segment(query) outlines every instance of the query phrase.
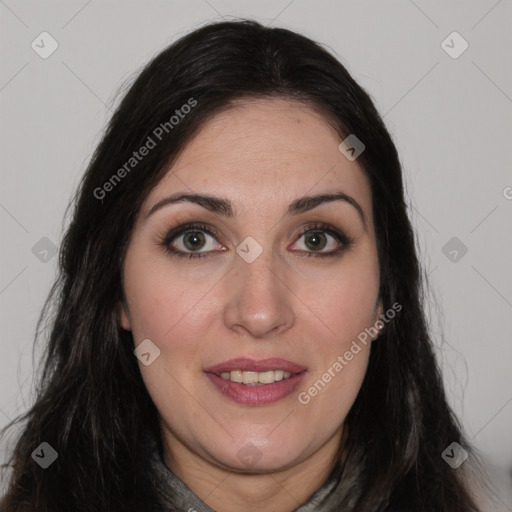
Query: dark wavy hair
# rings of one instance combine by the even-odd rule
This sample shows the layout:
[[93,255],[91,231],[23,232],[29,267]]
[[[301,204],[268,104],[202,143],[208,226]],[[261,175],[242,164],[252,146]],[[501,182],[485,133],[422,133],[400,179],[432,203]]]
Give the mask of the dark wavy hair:
[[[464,474],[445,463],[440,454],[455,440],[471,455],[468,463],[481,457],[469,443],[446,398],[424,311],[424,287],[405,199],[401,167],[395,146],[371,99],[337,60],[316,42],[286,29],[265,27],[251,20],[210,23],[179,39],[156,56],[135,79],[113,115],[70,205],[75,209],[59,250],[59,274],[50,292],[37,325],[36,341],[42,337],[45,322],[50,329],[34,405],[6,428],[23,421],[23,428],[7,465],[10,476],[4,503],[5,511],[36,510],[40,512],[97,512],[159,510],[144,463],[137,456],[142,437],[147,428],[159,436],[158,413],[143,383],[134,351],[133,335],[118,325],[116,311],[124,296],[122,284],[122,266],[129,238],[142,203],[205,120],[243,98],[284,98],[296,100],[321,112],[343,138],[353,133],[367,146],[358,160],[370,180],[380,272],[380,294],[384,312],[397,302],[404,307],[373,346],[363,385],[345,421],[349,428],[347,447],[363,445],[370,463],[361,480],[362,493],[354,509],[360,512],[377,512],[393,506],[404,510],[446,512],[478,510]],[[192,98],[197,103],[162,139],[122,180],[112,182],[112,177],[165,121]],[[45,440],[60,454],[50,470],[42,470],[31,458],[32,451]],[[98,192],[110,180],[109,193]]]

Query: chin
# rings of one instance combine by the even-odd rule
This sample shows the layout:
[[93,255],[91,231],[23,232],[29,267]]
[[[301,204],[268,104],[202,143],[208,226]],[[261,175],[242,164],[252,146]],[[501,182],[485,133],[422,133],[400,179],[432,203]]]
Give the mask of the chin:
[[[306,457],[305,451],[306,447],[302,445],[291,444],[288,442],[285,446],[284,442],[272,443],[265,439],[263,441],[254,439],[246,442],[234,452],[225,453],[217,453],[215,458],[218,464],[230,470],[242,473],[247,473],[256,474],[282,471],[294,466]],[[236,446],[241,446],[237,442]]]

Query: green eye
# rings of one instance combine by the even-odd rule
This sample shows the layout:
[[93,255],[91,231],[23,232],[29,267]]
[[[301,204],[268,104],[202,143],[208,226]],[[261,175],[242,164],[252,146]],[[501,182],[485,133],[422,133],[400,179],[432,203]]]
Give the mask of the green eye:
[[[209,237],[216,241],[218,236],[212,228],[206,225],[197,223],[189,223],[174,228],[165,235],[159,244],[163,246],[169,254],[181,258],[198,258],[212,255],[216,252],[222,252],[227,249],[215,249],[215,244],[203,252]],[[338,255],[353,244],[353,240],[344,233],[326,224],[318,223],[313,225],[309,225],[298,235],[298,240],[304,238],[307,246],[305,250],[292,249],[292,252],[303,253],[307,256],[318,257],[326,257]],[[176,241],[182,237],[181,248],[176,248]],[[323,251],[330,243],[335,246],[327,251]]]

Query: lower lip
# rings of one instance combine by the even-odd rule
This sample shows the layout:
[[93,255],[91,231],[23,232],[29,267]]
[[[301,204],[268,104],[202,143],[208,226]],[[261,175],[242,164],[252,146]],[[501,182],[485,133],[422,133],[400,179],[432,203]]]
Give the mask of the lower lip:
[[224,396],[240,404],[250,405],[255,406],[264,405],[276,402],[286,397],[295,391],[299,386],[303,380],[307,372],[303,371],[286,379],[269,384],[265,384],[250,386],[232,381],[218,376],[212,373],[206,373],[209,379]]

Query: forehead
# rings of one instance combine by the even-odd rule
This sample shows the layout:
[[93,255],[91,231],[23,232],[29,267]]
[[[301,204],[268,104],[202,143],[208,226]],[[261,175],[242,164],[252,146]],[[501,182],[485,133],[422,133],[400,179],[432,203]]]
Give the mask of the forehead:
[[228,198],[233,202],[238,213],[257,207],[288,204],[296,198],[305,194],[327,193],[340,190],[356,198],[364,209],[372,208],[369,183],[364,171],[357,161],[350,161],[337,149],[342,139],[325,117],[311,107],[293,100],[279,99],[253,99],[237,101],[234,105],[210,118],[188,143],[167,173],[152,191],[142,209],[147,212],[153,203],[174,192],[199,193],[204,192]]

